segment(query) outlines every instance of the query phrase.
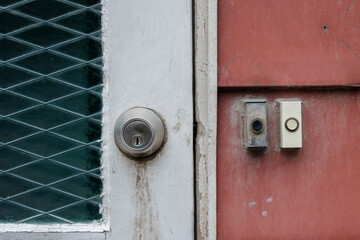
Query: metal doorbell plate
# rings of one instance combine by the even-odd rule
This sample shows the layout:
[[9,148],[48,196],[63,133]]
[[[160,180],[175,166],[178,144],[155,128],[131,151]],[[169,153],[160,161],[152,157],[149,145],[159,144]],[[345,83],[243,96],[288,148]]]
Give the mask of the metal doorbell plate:
[[259,150],[267,148],[268,145],[267,140],[267,104],[266,99],[247,99],[243,100],[245,113],[244,120],[244,141],[245,147],[249,150]]

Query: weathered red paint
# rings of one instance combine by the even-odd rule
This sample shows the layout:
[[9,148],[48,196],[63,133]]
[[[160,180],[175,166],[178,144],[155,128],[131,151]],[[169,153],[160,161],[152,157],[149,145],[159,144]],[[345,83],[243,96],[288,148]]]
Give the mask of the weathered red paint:
[[303,86],[360,85],[360,1],[356,0],[219,0],[218,9],[218,65],[219,87],[247,86]]
[[[217,190],[217,212],[218,240],[261,239],[317,239],[360,239],[360,129],[360,90],[354,89],[343,89],[333,90],[329,89],[317,90],[309,88],[300,90],[285,89],[281,90],[261,89],[237,89],[230,92],[220,91],[218,102]],[[241,143],[241,120],[239,110],[240,99],[244,97],[266,98],[268,102],[268,128],[269,150],[263,155],[259,155],[245,151]],[[298,151],[280,151],[277,144],[278,140],[274,100],[278,98],[294,98],[303,99],[303,148]]]

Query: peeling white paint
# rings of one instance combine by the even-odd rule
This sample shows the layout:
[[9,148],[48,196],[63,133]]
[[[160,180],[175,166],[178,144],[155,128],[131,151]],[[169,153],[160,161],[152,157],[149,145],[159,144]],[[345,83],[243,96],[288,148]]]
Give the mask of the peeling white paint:
[[[194,239],[194,210],[193,137],[193,109],[192,86],[193,75],[192,56],[192,11],[191,0],[154,0],[148,1],[138,0],[107,0],[108,20],[107,42],[109,78],[108,109],[108,124],[104,125],[104,137],[110,140],[105,145],[110,166],[110,180],[111,184],[109,214],[111,230],[107,236],[110,240],[121,239],[140,239],[144,240],[163,239]],[[139,162],[129,159],[119,151],[113,140],[114,125],[119,115],[126,110],[136,106],[147,107],[153,109],[161,115],[167,127],[167,140],[161,151],[151,160],[143,162]]]
[[266,201],[267,203],[271,203],[273,200],[273,198],[271,197],[267,198]]
[[110,167],[109,142],[110,140],[108,136],[105,132],[105,126],[110,125],[109,114],[109,56],[108,35],[108,31],[109,21],[107,5],[108,0],[102,0],[102,35],[103,57],[103,83],[102,100],[103,104],[102,113],[102,142],[101,173],[101,177],[103,185],[102,193],[101,195],[102,199],[102,203],[100,207],[101,212],[103,217],[102,222],[104,224],[106,231],[110,231],[110,218],[109,214],[110,196],[111,189],[110,184]]
[[102,232],[107,231],[107,225],[96,222],[93,222],[95,223],[87,224],[6,224],[4,223],[0,224],[0,232],[27,232],[32,233],[41,232],[48,233],[71,232]]
[[197,128],[196,145],[196,165],[197,223],[197,239],[202,240],[216,240],[216,233],[217,229],[216,224],[216,144],[217,122],[217,0],[198,0],[194,2],[195,6],[195,34],[194,38],[195,42],[195,99]]
[[264,217],[268,215],[267,211],[263,211],[262,214],[263,218]]
[[82,233],[78,232],[76,233],[72,232],[60,233],[51,232],[53,233],[31,233],[25,232],[11,233],[7,232],[9,233],[1,233],[0,238],[2,240],[27,240],[31,239],[32,240],[70,240],[68,239],[75,240],[106,240],[105,233]]
[[258,203],[254,202],[250,202],[248,203],[249,207],[250,208],[256,207],[254,206]]

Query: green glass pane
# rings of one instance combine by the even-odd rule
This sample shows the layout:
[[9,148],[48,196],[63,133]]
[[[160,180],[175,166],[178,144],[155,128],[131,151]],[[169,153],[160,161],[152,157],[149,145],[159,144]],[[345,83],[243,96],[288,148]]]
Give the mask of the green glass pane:
[[101,218],[101,214],[99,213],[99,209],[98,204],[95,204],[91,202],[84,202],[71,207],[70,207],[57,211],[54,212],[54,214],[68,220],[78,222],[86,222],[91,221],[94,219],[99,219]]
[[56,101],[53,104],[55,105],[83,115],[87,116],[100,112],[102,106],[101,97],[92,93],[86,92],[78,94]]
[[90,145],[94,147],[95,147],[99,149],[101,148],[101,142],[97,142]]
[[101,197],[97,197],[90,200],[93,202],[99,204],[101,204],[102,200]]
[[51,80],[46,78],[42,78],[42,79],[26,84],[20,86],[12,89],[12,91],[25,95],[38,100],[46,102],[65,96],[73,93],[80,90],[80,89],[77,88],[63,83]]
[[15,85],[21,83],[23,83],[29,80],[33,79],[37,77],[37,75],[27,72],[8,66],[4,65],[0,65],[0,88],[7,88]]
[[99,39],[100,41],[102,34],[102,33],[100,30],[99,32],[93,33],[92,36]]
[[55,160],[74,167],[87,171],[89,171],[100,167],[100,159],[101,155],[100,150],[87,146],[86,147],[82,147],[54,157],[52,158]]
[[85,174],[87,175],[82,175],[78,177],[75,177],[57,184],[52,185],[54,188],[67,192],[77,195],[83,198],[91,198],[97,196],[101,194],[101,179],[98,177],[93,176],[89,174]]
[[18,96],[4,91],[0,91],[0,115],[6,115],[11,114],[30,107],[38,105],[38,103],[23,97]]
[[38,155],[46,157],[61,153],[65,151],[79,146],[79,144],[73,141],[45,132],[40,134],[35,135],[16,142],[11,145],[16,147]]
[[91,171],[91,173],[99,176],[101,175],[101,170],[100,169],[96,169],[96,170]]
[[1,174],[0,172],[0,182],[6,182],[2,188],[0,188],[0,197],[6,199],[20,193],[33,189],[39,186],[38,184],[32,183],[16,177],[6,174]]
[[56,23],[72,29],[80,32],[88,34],[93,32],[98,31],[101,29],[101,17],[99,13],[97,13],[88,10],[81,13],[73,15],[63,19],[56,21]]
[[43,129],[47,129],[55,127],[59,125],[62,125],[71,121],[76,120],[78,116],[61,110],[47,105],[42,105],[42,106],[30,109],[30,110],[12,116],[12,119],[15,119],[19,121],[24,122],[33,126],[38,127]]
[[80,4],[86,6],[93,6],[91,5],[99,4],[100,2],[100,0],[69,0],[72,2]]
[[44,47],[50,47],[50,46],[64,42],[76,37],[77,35],[61,29],[51,26],[47,25],[43,25],[14,35],[16,38]]
[[100,211],[102,183],[100,173],[101,161],[101,135],[102,101],[101,97],[102,87],[101,7],[100,0],[0,0],[0,41],[0,222],[48,224],[46,223],[56,223],[90,222],[101,219]]
[[29,210],[29,209],[16,204],[5,201],[0,201],[0,210],[1,208],[0,215],[0,222],[16,222],[30,217],[39,213],[33,210]]
[[35,224],[50,223],[48,222],[59,224],[64,223],[68,223],[65,221],[50,215],[46,214],[45,214],[34,218],[32,218],[28,220],[24,221],[24,223],[31,223]]
[[0,33],[5,34],[18,30],[27,26],[36,22],[33,21],[28,19],[29,18],[22,17],[18,15],[4,11],[0,11],[0,24]]
[[97,67],[102,67],[103,65],[102,59],[98,59],[98,60],[93,61],[90,63],[97,65]]
[[55,50],[57,50],[65,54],[70,55],[85,61],[89,61],[99,57],[101,56],[102,51],[100,42],[92,39],[86,38],[60,47]]
[[92,88],[91,91],[93,91],[99,94],[101,94],[103,89],[102,86],[97,86],[99,87]]
[[102,117],[102,114],[100,113],[95,115],[90,119],[92,119],[97,121],[101,121]]
[[33,191],[24,194],[13,198],[13,200],[26,206],[35,209],[48,212],[65,206],[71,204],[80,200],[80,199],[70,195],[54,190],[48,187],[43,187],[43,188]]
[[53,132],[54,132],[72,139],[75,139],[84,143],[90,143],[95,141],[100,140],[101,134],[101,123],[91,120],[88,119],[84,119],[64,126],[59,128],[54,129]]
[[15,65],[22,67],[29,70],[37,72],[43,74],[49,74],[60,70],[71,66],[77,63],[73,60],[69,58],[64,57],[48,52],[43,52],[14,62]]
[[[26,164],[33,161],[37,159],[37,157],[31,155],[9,147],[5,146],[0,146],[0,170],[1,170],[5,171],[13,168],[18,167],[24,164]],[[0,188],[1,190],[1,185]]]
[[48,184],[55,182],[79,173],[79,171],[61,165],[48,160],[41,160],[43,161],[38,161],[12,171],[10,172],[12,173],[26,178],[39,183]]
[[25,54],[29,53],[34,50],[34,48],[27,46],[29,45],[22,44],[12,40],[5,38],[0,38],[0,60],[2,61],[6,61],[22,55]]
[[2,7],[6,7],[8,6],[19,2],[23,0],[1,0],[0,2],[0,6]]
[[0,118],[0,131],[1,133],[0,138],[0,142],[5,144],[6,143],[16,140],[16,139],[25,137],[29,135],[37,132],[37,130],[35,129],[18,123],[4,118]]
[[88,88],[93,87],[102,83],[102,72],[100,69],[87,65],[76,68],[54,75],[55,78],[59,79],[64,81],[84,88]]
[[45,20],[47,20],[63,15],[72,11],[76,10],[76,8],[63,2],[58,1],[54,0],[36,0],[25,4],[21,5],[15,9],[20,12],[24,13],[31,16]]
[[99,11],[101,11],[101,4],[100,4],[93,6],[92,9]]

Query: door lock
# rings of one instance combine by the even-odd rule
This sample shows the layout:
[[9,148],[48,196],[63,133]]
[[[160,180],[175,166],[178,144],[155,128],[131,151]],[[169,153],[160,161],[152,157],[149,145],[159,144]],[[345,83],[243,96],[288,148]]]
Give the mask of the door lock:
[[121,114],[118,119],[115,126],[115,142],[120,150],[129,157],[134,158],[145,158],[150,156],[157,152],[163,144],[165,137],[165,127],[163,122],[159,116],[153,111],[147,108],[137,107],[128,110]]

